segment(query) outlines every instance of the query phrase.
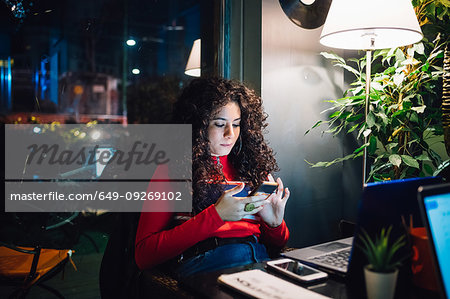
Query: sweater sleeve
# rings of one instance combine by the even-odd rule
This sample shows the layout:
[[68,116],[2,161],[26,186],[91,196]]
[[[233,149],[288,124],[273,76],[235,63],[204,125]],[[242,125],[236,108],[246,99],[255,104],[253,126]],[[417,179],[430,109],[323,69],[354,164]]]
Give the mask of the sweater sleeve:
[[175,257],[197,243],[212,236],[213,232],[226,223],[220,218],[213,204],[212,205],[184,223],[166,231],[167,226],[171,220],[173,213],[168,212],[146,213],[141,213],[136,236],[135,251],[135,259],[138,266],[141,270],[150,268],[155,265],[160,264]]
[[262,241],[265,243],[281,248],[285,246],[289,238],[289,231],[286,224],[284,220],[283,221],[279,226],[273,228],[269,226],[263,221],[261,223]]

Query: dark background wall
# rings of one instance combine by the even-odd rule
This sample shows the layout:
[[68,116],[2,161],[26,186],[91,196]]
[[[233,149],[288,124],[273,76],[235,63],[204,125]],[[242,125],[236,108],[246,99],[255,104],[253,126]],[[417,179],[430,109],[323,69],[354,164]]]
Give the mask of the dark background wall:
[[[334,67],[320,55],[320,51],[333,51],[320,45],[319,40],[322,27],[315,29],[304,29],[292,23],[284,13],[278,1],[262,0],[262,74],[261,93],[266,111],[269,115],[269,124],[267,137],[277,154],[277,159],[281,170],[279,174],[292,193],[288,203],[285,219],[291,231],[291,237],[288,245],[295,247],[313,244],[339,237],[339,221],[343,219],[354,221],[356,217],[357,204],[362,186],[361,177],[362,159],[325,168],[312,168],[305,162],[329,161],[345,155],[352,150],[355,143],[351,136],[343,139],[323,134],[324,126],[305,134],[318,120],[326,120],[329,115],[320,113],[330,106],[324,101],[341,97],[346,87],[344,74],[342,70]],[[347,53],[336,52],[342,56]]]

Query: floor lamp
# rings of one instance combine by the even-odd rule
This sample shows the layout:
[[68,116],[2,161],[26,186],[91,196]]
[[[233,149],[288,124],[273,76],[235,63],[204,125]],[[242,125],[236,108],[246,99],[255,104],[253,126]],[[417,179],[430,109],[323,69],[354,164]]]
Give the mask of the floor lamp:
[[[372,50],[392,48],[409,45],[420,41],[423,36],[417,18],[410,0],[333,0],[320,36],[320,43],[325,46],[334,48],[366,51],[366,82],[365,91],[366,95],[365,104],[365,117],[367,117],[370,101],[369,96],[370,90]],[[366,183],[367,163],[367,149],[365,146],[363,157],[363,187]],[[364,136],[364,145],[368,140],[368,136]]]

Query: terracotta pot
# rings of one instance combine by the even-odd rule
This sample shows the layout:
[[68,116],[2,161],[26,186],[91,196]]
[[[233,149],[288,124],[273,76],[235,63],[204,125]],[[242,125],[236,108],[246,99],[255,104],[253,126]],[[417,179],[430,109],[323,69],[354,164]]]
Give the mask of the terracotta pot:
[[436,273],[431,253],[431,249],[428,238],[426,230],[424,227],[411,228],[410,234],[412,241],[412,248],[413,254],[412,259],[412,263],[413,283],[419,287],[434,291],[438,291],[438,285],[437,280],[435,274]]
[[394,297],[396,284],[398,273],[398,268],[393,272],[387,273],[375,272],[369,269],[367,265],[364,268],[364,273],[365,277],[367,298],[370,299],[391,299]]

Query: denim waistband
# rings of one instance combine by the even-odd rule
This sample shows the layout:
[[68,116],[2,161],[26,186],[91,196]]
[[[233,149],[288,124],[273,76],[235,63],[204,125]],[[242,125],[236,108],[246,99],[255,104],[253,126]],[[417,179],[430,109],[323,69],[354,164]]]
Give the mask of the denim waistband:
[[188,249],[179,256],[178,262],[181,262],[205,252],[212,250],[218,247],[230,244],[245,243],[251,242],[254,243],[258,242],[257,236],[251,235],[250,236],[242,237],[224,238],[214,237],[206,239],[196,244]]

